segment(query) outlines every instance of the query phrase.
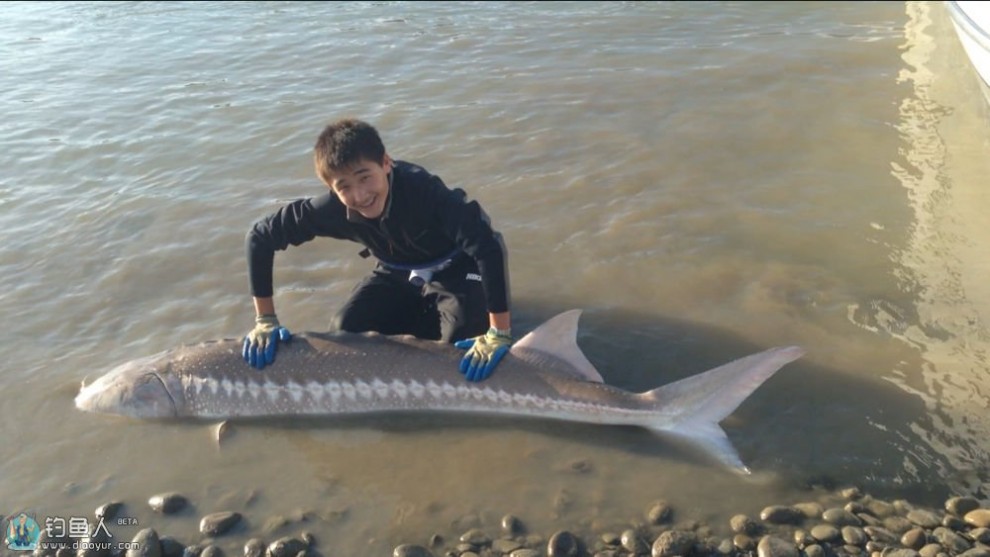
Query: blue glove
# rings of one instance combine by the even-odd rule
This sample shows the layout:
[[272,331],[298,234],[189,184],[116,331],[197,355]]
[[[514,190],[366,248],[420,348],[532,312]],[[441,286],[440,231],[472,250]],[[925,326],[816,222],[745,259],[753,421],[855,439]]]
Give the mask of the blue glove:
[[253,330],[246,335],[244,339],[242,354],[245,361],[254,367],[260,369],[274,362],[278,341],[291,341],[291,333],[279,324],[277,317],[273,313],[256,316],[256,324]]
[[510,349],[513,342],[510,330],[499,330],[493,327],[484,335],[459,341],[454,344],[457,348],[469,350],[461,360],[459,368],[468,381],[480,381],[489,377],[500,361]]

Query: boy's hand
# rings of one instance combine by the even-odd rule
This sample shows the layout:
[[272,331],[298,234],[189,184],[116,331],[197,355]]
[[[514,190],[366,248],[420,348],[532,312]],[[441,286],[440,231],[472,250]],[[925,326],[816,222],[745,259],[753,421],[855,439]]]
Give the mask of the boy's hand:
[[273,313],[256,316],[256,324],[253,330],[248,333],[244,339],[242,354],[245,361],[254,367],[260,369],[274,361],[278,342],[291,340],[291,333],[279,324],[277,317]]
[[513,342],[510,330],[499,330],[493,327],[484,335],[455,342],[455,347],[469,350],[460,362],[460,371],[468,381],[480,381],[489,377],[500,361],[509,350]]

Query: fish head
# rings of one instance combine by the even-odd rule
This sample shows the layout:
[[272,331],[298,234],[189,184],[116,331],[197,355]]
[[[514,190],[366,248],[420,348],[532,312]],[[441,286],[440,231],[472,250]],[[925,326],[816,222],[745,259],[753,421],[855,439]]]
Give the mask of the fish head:
[[177,417],[182,409],[183,398],[180,380],[176,374],[170,372],[170,360],[165,353],[131,361],[118,366],[89,385],[84,385],[75,399],[76,407],[81,410],[91,412],[115,414],[139,418],[162,418]]

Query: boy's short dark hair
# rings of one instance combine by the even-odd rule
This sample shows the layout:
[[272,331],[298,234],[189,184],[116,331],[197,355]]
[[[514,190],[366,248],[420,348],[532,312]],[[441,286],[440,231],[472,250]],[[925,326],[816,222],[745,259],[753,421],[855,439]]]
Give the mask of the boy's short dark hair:
[[314,148],[314,161],[317,174],[328,186],[332,179],[330,173],[346,169],[366,160],[382,164],[384,163],[385,147],[376,129],[368,123],[352,118],[347,118],[329,124],[319,136]]

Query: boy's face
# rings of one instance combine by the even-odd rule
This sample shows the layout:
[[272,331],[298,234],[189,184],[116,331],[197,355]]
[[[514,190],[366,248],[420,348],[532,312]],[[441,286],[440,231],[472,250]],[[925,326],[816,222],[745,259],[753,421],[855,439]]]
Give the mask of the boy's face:
[[392,161],[386,153],[383,160],[383,164],[363,159],[352,167],[331,173],[332,179],[328,185],[342,203],[350,209],[356,211],[367,219],[374,219],[380,217],[384,209],[389,191],[388,177],[392,167]]

